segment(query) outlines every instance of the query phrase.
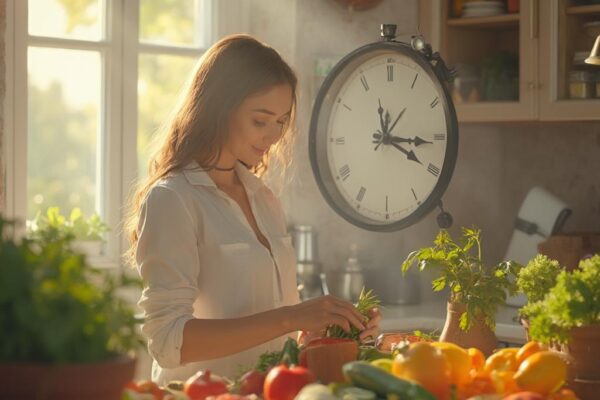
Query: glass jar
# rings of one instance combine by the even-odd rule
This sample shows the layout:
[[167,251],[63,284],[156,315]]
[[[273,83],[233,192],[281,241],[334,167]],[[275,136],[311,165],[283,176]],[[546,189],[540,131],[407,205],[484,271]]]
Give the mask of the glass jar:
[[591,98],[595,96],[595,80],[593,74],[589,71],[577,71],[571,71],[569,75],[569,92],[570,98],[575,99],[587,99]]

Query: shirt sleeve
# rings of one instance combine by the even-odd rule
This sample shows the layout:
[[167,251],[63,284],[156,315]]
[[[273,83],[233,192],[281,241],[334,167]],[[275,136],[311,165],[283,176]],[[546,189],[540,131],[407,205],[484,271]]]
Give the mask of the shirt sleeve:
[[197,228],[199,224],[189,211],[177,192],[165,186],[156,186],[151,189],[142,206],[138,228],[138,240],[136,250],[136,261],[139,272],[144,284],[144,288],[138,304],[144,312],[144,322],[141,329],[148,342],[148,349],[150,354],[162,368],[174,368],[180,366],[180,350],[182,345],[184,324],[193,317],[193,304],[198,294],[199,254]]

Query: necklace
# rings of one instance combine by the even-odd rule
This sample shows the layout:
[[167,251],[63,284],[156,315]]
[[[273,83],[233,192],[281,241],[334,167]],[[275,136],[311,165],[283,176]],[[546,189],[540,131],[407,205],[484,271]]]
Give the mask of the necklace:
[[231,171],[235,169],[235,164],[233,167],[229,168],[222,168],[215,166],[214,167],[215,170],[220,171]]

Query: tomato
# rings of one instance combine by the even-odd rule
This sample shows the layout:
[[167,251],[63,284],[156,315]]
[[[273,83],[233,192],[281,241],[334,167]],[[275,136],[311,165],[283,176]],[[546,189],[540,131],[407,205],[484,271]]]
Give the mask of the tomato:
[[479,349],[475,348],[470,348],[466,349],[471,361],[471,369],[477,371],[482,371],[486,360],[484,355]]
[[212,377],[210,370],[200,371],[196,374],[187,380],[184,386],[184,392],[189,396],[191,400],[203,400],[210,396],[216,396],[228,392],[226,385],[222,380]]
[[569,389],[564,388],[559,391],[553,394],[549,397],[549,400],[579,400],[579,399],[575,393],[570,389]]
[[489,356],[484,365],[484,371],[489,373],[494,370],[499,371],[517,371],[518,365],[516,360],[516,356],[518,349],[516,348],[505,348],[500,350]]
[[243,375],[240,379],[240,387],[239,391],[241,395],[247,395],[252,394],[261,395],[263,391],[264,382],[266,377],[266,374],[256,370],[251,370]]
[[560,355],[551,351],[540,351],[533,354],[523,361],[515,375],[515,381],[522,390],[535,392],[544,395],[548,395],[559,389],[565,381],[567,373],[567,368],[566,363]]
[[448,362],[450,370],[450,383],[456,385],[457,387],[463,385],[470,379],[471,359],[467,351],[464,349],[452,343],[444,342],[432,342],[431,345],[440,349]]
[[125,388],[133,391],[137,393],[151,394],[156,400],[162,400],[164,392],[157,384],[148,380],[144,380],[137,383],[131,382],[128,383]]
[[517,353],[516,357],[518,366],[527,358],[531,355],[535,353],[547,349],[536,341],[530,341],[520,348]]
[[304,367],[300,366],[293,366],[289,368],[283,364],[272,369],[267,375],[264,384],[264,389],[263,391],[265,400],[293,400],[301,389],[308,384],[316,381],[316,377],[311,371]]
[[392,374],[400,378],[410,380],[420,384],[433,394],[440,400],[444,400],[450,398],[450,383],[451,377],[450,366],[446,358],[440,349],[425,342],[417,342],[409,345],[401,350],[394,360],[392,367]]

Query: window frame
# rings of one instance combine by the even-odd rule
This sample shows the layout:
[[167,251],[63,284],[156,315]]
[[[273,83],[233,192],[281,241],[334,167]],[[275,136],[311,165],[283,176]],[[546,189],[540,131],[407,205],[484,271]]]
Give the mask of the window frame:
[[[27,54],[29,46],[37,46],[100,51],[101,57],[102,90],[101,99],[100,128],[98,140],[97,197],[96,202],[102,218],[112,228],[107,237],[106,250],[103,256],[91,258],[92,264],[101,267],[115,267],[123,265],[121,257],[129,243],[122,233],[122,222],[126,209],[125,205],[138,175],[137,166],[137,125],[138,115],[137,104],[138,58],[140,54],[160,54],[199,57],[206,49],[201,47],[161,45],[139,42],[139,10],[140,0],[105,0],[106,6],[104,21],[105,36],[103,40],[97,41],[29,36],[28,31],[28,0],[7,0],[6,7],[5,57],[6,61],[5,80],[4,124],[2,133],[4,174],[3,178],[4,190],[3,214],[10,219],[26,220],[27,212],[27,116],[28,111]],[[236,32],[246,32],[249,25],[249,6],[247,1],[227,0],[207,0],[208,13],[201,21],[208,24],[204,33],[208,38],[209,45],[217,38]],[[25,227],[22,223],[16,230],[17,235],[24,234]]]

